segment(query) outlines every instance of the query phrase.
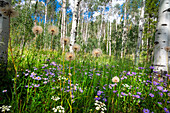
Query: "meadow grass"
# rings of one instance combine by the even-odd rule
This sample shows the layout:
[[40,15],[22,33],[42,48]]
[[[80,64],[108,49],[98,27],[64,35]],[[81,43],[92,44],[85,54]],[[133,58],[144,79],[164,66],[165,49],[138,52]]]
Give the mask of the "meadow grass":
[[[3,89],[1,93],[4,97],[8,96],[3,102],[2,104],[8,103],[11,107],[9,112],[16,113],[46,113],[56,112],[77,113],[123,113],[132,113],[143,113],[141,112],[147,113],[148,111],[152,112],[157,113],[169,112],[170,106],[169,107],[170,97],[169,84],[164,83],[161,79],[154,79],[153,74],[151,71],[149,64],[142,64],[138,67],[134,66],[132,60],[128,59],[121,59],[104,55],[98,57],[94,57],[90,54],[85,54],[81,52],[76,54],[75,59],[71,61],[67,61],[64,54],[60,51],[41,50],[39,51],[32,49],[24,51],[21,60],[16,57],[15,61],[20,61],[16,63],[17,69],[16,88],[14,82],[10,90]],[[15,79],[15,71],[11,62],[10,64],[11,58],[9,55],[9,60],[8,75],[10,79]],[[117,76],[119,78],[119,82],[113,82],[112,78]],[[6,93],[8,92],[12,92],[11,98]],[[16,96],[15,87],[17,92],[17,98]]]

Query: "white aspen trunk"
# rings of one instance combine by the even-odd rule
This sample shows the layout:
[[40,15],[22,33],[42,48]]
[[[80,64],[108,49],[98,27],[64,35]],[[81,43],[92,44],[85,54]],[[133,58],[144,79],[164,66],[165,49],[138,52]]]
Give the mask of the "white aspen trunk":
[[[66,0],[63,0],[62,11],[62,27],[63,25],[62,30],[62,38],[65,38],[66,36]],[[63,45],[62,43],[63,50],[64,52],[64,39],[63,41]]]
[[[61,12],[61,35],[60,40],[64,39],[63,38],[63,16]],[[61,46],[64,52],[64,42],[62,42]],[[62,10],[63,10],[63,9],[62,8]]]
[[103,27],[102,29],[103,25],[103,20],[105,8],[107,6],[104,6],[104,8],[102,12],[101,13],[101,21],[100,30],[98,38],[98,47],[100,47],[100,42],[102,34]]
[[88,21],[86,26],[86,30],[85,34],[86,32],[85,37],[85,41],[84,39],[85,42],[86,47],[87,46],[88,34],[88,24],[89,26]]
[[[9,25],[10,25],[9,22],[9,17],[4,16],[6,17],[4,17],[0,11],[0,30],[1,28],[0,37],[0,75],[5,76],[6,72],[7,65],[8,61],[8,48],[9,32],[9,28],[10,30]],[[10,4],[12,2],[9,0],[5,0],[7,1],[0,1],[0,8],[6,7],[5,6],[6,4]]]
[[126,20],[126,14],[127,16],[126,12],[127,8],[126,10],[127,4],[127,0],[125,2],[124,18],[124,24],[123,29],[122,40],[122,44],[121,53],[121,57],[122,59],[124,55],[125,43],[125,42],[127,35]]
[[111,56],[111,30],[112,26],[111,25],[111,20],[110,23],[110,28],[109,41],[109,56]]
[[80,0],[75,0],[74,5],[75,3],[74,8],[72,22],[72,27],[70,39],[70,52],[73,52],[73,49],[72,48],[75,42],[76,35],[77,29],[77,18],[78,20],[77,15],[78,9],[80,2]]
[[107,41],[106,48],[106,52],[108,55],[109,45],[109,25],[110,25],[108,21],[108,25],[107,28],[108,26],[107,31]]
[[[46,29],[47,17],[47,5],[49,1],[47,0],[46,0],[46,4],[44,4],[45,6],[45,13],[44,26],[44,37],[45,37],[46,33]],[[46,43],[44,43],[44,47],[46,50],[46,45],[47,47]],[[45,38],[44,38],[44,42],[45,42]]]
[[116,33],[117,31],[117,18],[116,20]]
[[140,59],[140,48],[143,36],[144,24],[144,14],[145,4],[145,0],[143,0],[143,6],[141,10],[141,12],[140,16],[141,14],[139,22],[138,36],[138,40],[136,49],[135,58],[135,65],[138,65],[138,63]]
[[158,22],[156,31],[155,40],[154,57],[154,61],[153,65],[154,67],[154,71],[155,71],[159,72],[156,74],[166,75],[164,74],[168,73],[170,67],[169,63],[170,65],[170,52],[165,51],[165,47],[170,47],[170,20],[169,22],[170,18],[170,1],[168,0],[161,0],[160,3],[159,9]]
[[106,36],[105,38],[106,34],[105,35],[106,31],[106,24],[104,24],[104,36],[103,41],[107,40],[106,39]]

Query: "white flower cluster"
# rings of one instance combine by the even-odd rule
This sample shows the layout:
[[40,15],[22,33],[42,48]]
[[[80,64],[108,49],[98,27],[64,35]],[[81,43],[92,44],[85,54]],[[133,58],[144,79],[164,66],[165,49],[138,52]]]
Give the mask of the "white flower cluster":
[[11,107],[12,106],[8,106],[2,105],[4,106],[0,107],[1,110],[2,108],[1,112],[10,111],[9,107],[10,109]]
[[51,99],[57,101],[61,98],[53,96],[52,97]]
[[64,77],[58,76],[58,79],[61,80],[66,80],[66,78]]
[[101,112],[99,113],[104,113],[104,111],[108,110],[106,109],[106,105],[103,103],[97,100],[95,102],[96,110],[101,110]]
[[57,111],[60,113],[64,113],[65,112],[63,107],[62,106],[58,106],[55,108],[53,108],[54,112],[58,112]]
[[128,88],[131,87],[127,84],[122,84],[123,86]]

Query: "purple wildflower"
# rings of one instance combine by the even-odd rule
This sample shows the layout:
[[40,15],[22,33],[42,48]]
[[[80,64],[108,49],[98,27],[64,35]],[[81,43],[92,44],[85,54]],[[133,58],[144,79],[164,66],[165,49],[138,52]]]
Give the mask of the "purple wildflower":
[[101,98],[97,96],[96,95],[94,99],[96,100],[100,100]]
[[128,95],[123,92],[121,92],[122,97],[123,96],[127,96]]
[[39,87],[41,85],[39,84],[35,84],[34,87]]
[[100,74],[98,73],[95,74],[98,76],[100,76]]
[[107,99],[105,98],[102,99],[104,100],[102,101],[107,102]]
[[80,87],[79,90],[82,94],[83,92],[83,91]]
[[138,95],[141,95],[141,92],[137,92]]
[[158,104],[162,105],[161,101],[160,103],[159,101]]
[[115,93],[118,91],[116,90],[114,91],[112,92]]
[[99,90],[97,93],[98,96],[102,95],[100,94],[104,92]]
[[157,89],[162,90],[163,90],[163,87],[161,86],[157,86]]
[[170,96],[170,93],[168,93],[168,96]]
[[136,72],[132,72],[133,75],[136,75]]
[[162,92],[158,92],[158,93],[162,98],[163,94]]
[[3,92],[7,92],[7,90],[3,90],[2,92],[5,93]]
[[136,95],[133,97],[140,98],[140,96],[138,95]]
[[164,89],[166,90],[162,90],[162,92],[168,92],[168,90]]
[[164,108],[164,110],[166,113],[170,113],[168,109],[166,108]]
[[152,66],[150,66],[150,69],[154,69],[154,67]]
[[143,111],[143,113],[149,113],[149,110],[144,108]]
[[150,93],[149,95],[152,97],[154,97],[154,94]]

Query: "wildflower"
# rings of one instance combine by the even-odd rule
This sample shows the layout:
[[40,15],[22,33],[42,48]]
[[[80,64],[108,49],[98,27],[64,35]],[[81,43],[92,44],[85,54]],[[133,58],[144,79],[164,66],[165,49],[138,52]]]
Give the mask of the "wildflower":
[[69,61],[74,60],[75,56],[74,53],[68,52],[66,54],[66,60]]
[[141,95],[141,92],[137,92],[137,94]]
[[97,93],[98,96],[102,95],[100,94],[104,92],[99,90]]
[[41,77],[37,76],[39,77],[34,78],[37,80],[41,80]]
[[48,27],[48,32],[52,35],[57,35],[59,32],[58,28],[55,26],[53,25]]
[[154,97],[154,94],[150,93],[149,95],[152,97]]
[[47,81],[42,82],[45,84],[47,84]]
[[55,101],[57,101],[61,98],[53,96],[52,97],[51,99]]
[[162,103],[160,102],[157,103],[162,105]]
[[112,78],[112,82],[119,82],[119,78],[116,76]]
[[164,110],[166,113],[170,113],[168,109],[166,108],[164,108]]
[[144,108],[143,111],[143,113],[149,113],[149,110]]
[[1,112],[10,111],[9,107],[10,109],[11,107],[12,106],[8,106],[2,105],[4,106],[0,107],[1,110],[2,108]]
[[57,112],[58,111],[60,113],[64,113],[65,112],[63,107],[61,106],[56,106],[58,107],[51,109],[55,111],[53,112]]
[[115,93],[118,91],[116,90],[114,91],[112,92]]
[[41,85],[39,84],[35,84],[34,87],[39,87]]
[[133,95],[135,96],[133,97],[140,98],[140,96],[138,95]]
[[70,38],[62,38],[60,41],[61,45],[64,43],[65,46],[68,44],[70,40],[68,39]]
[[170,93],[168,93],[168,96],[170,96]]
[[161,86],[157,86],[157,89],[162,90],[163,90],[163,87]]
[[3,92],[7,92],[7,90],[3,90],[2,92],[5,93]]
[[162,92],[158,92],[158,93],[162,98],[163,94]]
[[103,98],[103,101],[106,102],[108,100],[105,98]]
[[100,48],[96,48],[98,49],[94,49],[92,52],[92,54],[94,57],[98,57],[102,54],[102,50]]
[[75,52],[79,52],[80,50],[80,45],[79,44],[75,44],[73,45],[73,49]]
[[123,96],[127,96],[128,95],[123,92],[121,92],[122,97]]
[[44,29],[40,26],[37,26],[37,25],[32,28],[33,33],[37,35],[37,34],[41,34],[43,30]]
[[150,66],[150,69],[154,69],[154,67],[152,66]]
[[103,112],[107,110],[106,107],[107,106],[103,103],[97,100],[96,100],[94,104],[95,104],[96,108],[96,110],[101,110],[101,112]]
[[97,96],[95,96],[95,100],[100,100],[101,98]]
[[15,17],[18,16],[18,12],[14,10],[14,8],[10,6],[12,5],[6,5],[5,7],[1,9],[2,14],[5,16],[11,17]]
[[79,90],[82,94],[83,92],[83,91],[80,87]]

